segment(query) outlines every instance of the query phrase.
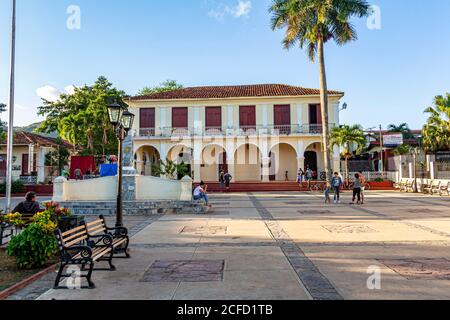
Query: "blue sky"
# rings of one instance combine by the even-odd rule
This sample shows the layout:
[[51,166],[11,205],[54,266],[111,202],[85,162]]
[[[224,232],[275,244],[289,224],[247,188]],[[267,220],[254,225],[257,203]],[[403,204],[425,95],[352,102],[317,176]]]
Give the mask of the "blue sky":
[[[18,0],[18,10],[16,94],[16,112],[15,125],[25,125],[38,121],[35,108],[41,103],[36,90],[48,94],[56,89],[62,91],[68,86],[90,84],[100,75],[104,75],[118,87],[133,95],[143,86],[157,84],[167,79],[175,79],[186,86],[267,83],[283,83],[308,87],[319,87],[317,66],[311,63],[300,49],[285,51],[280,44],[283,33],[270,31],[268,9],[270,0],[70,0]],[[345,91],[349,109],[342,113],[343,122],[360,123],[367,128],[382,124],[408,122],[412,128],[420,128],[426,119],[423,110],[431,104],[434,96],[450,91],[450,40],[450,0],[377,0],[370,3],[381,7],[381,30],[369,30],[365,20],[354,21],[359,33],[359,40],[344,47],[327,44],[326,53],[329,88]],[[7,102],[8,89],[10,0],[1,0],[0,5],[0,101]],[[77,5],[81,10],[81,30],[69,30],[65,24],[69,16],[66,11],[70,5]]]

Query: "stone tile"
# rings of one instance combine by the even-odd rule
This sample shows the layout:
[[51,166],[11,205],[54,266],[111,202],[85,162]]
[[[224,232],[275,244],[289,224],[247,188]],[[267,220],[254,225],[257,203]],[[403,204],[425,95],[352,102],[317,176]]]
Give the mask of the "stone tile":
[[201,282],[222,281],[225,261],[221,260],[187,260],[183,261],[155,261],[145,273],[141,281],[144,282]]
[[365,225],[328,225],[326,226],[322,226],[323,228],[327,230],[331,233],[344,233],[353,234],[372,233],[376,233],[377,231]]
[[381,264],[382,263],[400,275],[408,279],[419,279],[442,280],[450,280],[450,261],[446,259],[396,259],[394,260],[380,260]]
[[226,235],[227,233],[227,227],[223,226],[209,226],[205,227],[186,227],[180,232],[183,233],[187,234],[204,235]]
[[174,296],[174,300],[273,300],[310,300],[310,297],[301,284],[292,270],[274,270],[272,271],[230,271],[225,273],[224,282],[210,283],[181,283]]

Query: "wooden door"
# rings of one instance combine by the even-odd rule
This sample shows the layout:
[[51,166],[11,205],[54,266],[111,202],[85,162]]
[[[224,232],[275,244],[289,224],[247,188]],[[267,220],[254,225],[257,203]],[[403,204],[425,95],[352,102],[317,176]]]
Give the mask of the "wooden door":
[[155,127],[155,108],[143,108],[141,109],[140,110],[140,128],[143,129],[154,129]]
[[182,107],[180,108],[173,108],[172,111],[172,127],[175,128],[187,129],[188,127],[188,108]]
[[256,128],[256,107],[254,106],[240,106],[240,127],[245,129],[247,130]]
[[214,129],[218,129],[222,127],[222,108],[220,107],[206,107],[206,128]]
[[28,175],[29,173],[29,154],[23,154],[22,157],[22,175]]
[[275,129],[279,130],[281,134],[290,134],[291,130],[291,110],[290,105],[275,105],[274,108],[274,119]]

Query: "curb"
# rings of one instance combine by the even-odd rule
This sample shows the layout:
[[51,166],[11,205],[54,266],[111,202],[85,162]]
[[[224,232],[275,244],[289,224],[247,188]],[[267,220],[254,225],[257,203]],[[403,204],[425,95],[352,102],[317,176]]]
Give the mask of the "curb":
[[0,292],[0,300],[4,300],[10,296],[14,294],[20,290],[26,287],[40,279],[51,272],[55,270],[56,264],[51,266],[50,266],[43,270],[35,274],[8,288],[3,291]]

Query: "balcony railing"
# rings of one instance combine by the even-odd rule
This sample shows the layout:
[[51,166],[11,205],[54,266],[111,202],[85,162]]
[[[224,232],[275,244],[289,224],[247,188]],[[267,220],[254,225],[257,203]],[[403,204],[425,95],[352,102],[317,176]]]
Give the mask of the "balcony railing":
[[[225,128],[217,127],[195,128],[192,127],[180,128],[165,127],[161,128],[141,128],[136,136],[140,137],[150,137],[161,138],[180,137],[203,136],[245,136],[266,135],[279,136],[302,135],[321,135],[323,130],[323,126],[316,124],[306,124],[302,125],[284,125],[252,126],[244,126]],[[330,124],[330,127],[334,127],[336,124]]]

